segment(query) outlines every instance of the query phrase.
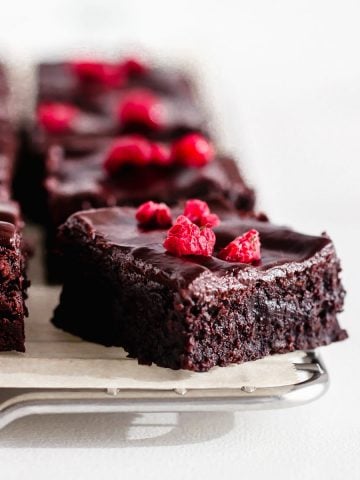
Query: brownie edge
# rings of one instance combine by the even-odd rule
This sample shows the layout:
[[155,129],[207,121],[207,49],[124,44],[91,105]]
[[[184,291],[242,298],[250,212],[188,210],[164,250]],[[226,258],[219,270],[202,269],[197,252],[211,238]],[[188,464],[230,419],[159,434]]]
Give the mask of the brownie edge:
[[256,266],[227,262],[215,257],[174,257],[165,252],[162,245],[167,230],[143,231],[137,227],[134,217],[135,209],[115,207],[76,213],[61,227],[59,237],[65,265],[65,278],[59,306],[55,310],[53,322],[56,326],[85,339],[107,345],[121,346],[142,364],[155,363],[159,366],[196,371],[206,371],[213,367],[259,359],[267,355],[314,348],[344,339],[348,334],[338,324],[337,313],[342,311],[344,292],[339,276],[340,268],[333,244],[328,237],[312,237],[264,222],[229,214],[215,230],[217,236],[216,253],[236,232],[240,234],[252,227],[259,231],[262,242],[262,261]]

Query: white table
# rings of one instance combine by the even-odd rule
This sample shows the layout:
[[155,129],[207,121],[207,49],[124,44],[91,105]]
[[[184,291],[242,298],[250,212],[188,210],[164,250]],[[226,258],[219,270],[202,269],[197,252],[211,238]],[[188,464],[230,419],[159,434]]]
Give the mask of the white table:
[[14,0],[2,6],[0,42],[9,58],[16,61],[73,45],[111,45],[124,39],[142,41],[166,55],[191,56],[202,69],[223,129],[224,144],[240,152],[242,162],[260,192],[261,204],[274,221],[288,223],[303,231],[318,233],[325,229],[333,237],[344,266],[343,280],[348,291],[346,310],[340,319],[351,335],[348,341],[323,349],[323,355],[331,376],[331,389],[321,400],[303,407],[288,410],[234,414],[128,415],[86,415],[31,417],[16,422],[0,432],[0,454],[1,478],[8,480],[23,478],[37,479],[122,478],[205,478],[292,478],[360,479],[360,393],[358,375],[360,326],[358,292],[360,178],[360,64],[358,58],[360,5],[356,2],[303,1],[299,2],[182,1],[176,2],[133,0],[131,6],[121,2],[81,1],[34,1],[26,5]]

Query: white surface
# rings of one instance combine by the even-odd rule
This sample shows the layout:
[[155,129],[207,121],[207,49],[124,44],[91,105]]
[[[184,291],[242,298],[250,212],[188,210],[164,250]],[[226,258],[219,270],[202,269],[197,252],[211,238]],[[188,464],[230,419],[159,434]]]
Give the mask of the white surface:
[[356,1],[230,1],[198,0],[164,1],[38,1],[24,2],[14,0],[2,5],[0,44],[12,61],[66,46],[113,45],[115,40],[129,39],[144,43],[166,54],[190,55],[203,70],[223,126],[227,145],[241,152],[243,162],[261,194],[262,205],[276,221],[290,223],[302,230],[316,233],[326,229],[334,239],[344,267],[343,279],[348,291],[346,310],[341,319],[351,335],[351,340],[325,348],[323,352],[332,380],[330,392],[318,402],[292,410],[235,414],[161,415],[142,417],[108,415],[31,418],[19,421],[0,432],[0,454],[1,478],[8,480],[23,478],[39,479],[132,478],[158,479],[165,478],[251,478],[310,479],[360,479],[360,395],[358,370],[360,343],[358,284],[359,252],[360,66],[358,58],[360,4]]

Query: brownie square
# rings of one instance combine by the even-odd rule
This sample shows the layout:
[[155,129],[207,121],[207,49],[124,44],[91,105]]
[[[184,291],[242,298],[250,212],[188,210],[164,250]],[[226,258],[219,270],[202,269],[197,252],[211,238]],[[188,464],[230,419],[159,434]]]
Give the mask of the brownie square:
[[25,352],[24,319],[27,315],[27,309],[25,304],[26,294],[28,283],[26,276],[26,271],[27,255],[21,232],[23,225],[21,218],[18,203],[11,201],[0,201],[0,310],[0,351],[4,351],[15,350],[21,352]]
[[[270,354],[291,352],[297,349],[311,349],[346,338],[348,334],[338,325],[337,316],[343,305],[344,292],[339,276],[340,268],[333,244],[327,236],[308,236],[252,218],[244,218],[231,211],[218,211],[222,222],[215,230],[217,240],[213,257],[177,257],[165,252],[163,245],[167,230],[143,230],[136,224],[134,208],[118,208],[114,207],[76,213],[59,229],[59,243],[65,268],[64,285],[59,305],[55,310],[53,322],[56,326],[85,339],[106,345],[121,346],[142,364],[155,363],[159,366],[197,371],[206,371],[213,367],[254,360]],[[252,228],[259,230],[262,247],[262,259],[254,265],[228,262],[217,258],[218,251],[239,235]]]

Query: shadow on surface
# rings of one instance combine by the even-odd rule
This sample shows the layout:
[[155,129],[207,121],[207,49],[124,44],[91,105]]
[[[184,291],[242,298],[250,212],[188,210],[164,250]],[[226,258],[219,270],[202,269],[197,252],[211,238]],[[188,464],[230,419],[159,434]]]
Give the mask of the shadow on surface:
[[27,447],[40,448],[101,448],[173,446],[177,445],[196,444],[219,438],[231,431],[234,424],[234,413],[180,413],[142,414],[137,415],[125,413],[121,414],[80,414],[31,416],[18,420],[4,428],[0,433],[0,448],[23,448]]

